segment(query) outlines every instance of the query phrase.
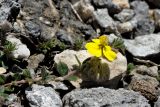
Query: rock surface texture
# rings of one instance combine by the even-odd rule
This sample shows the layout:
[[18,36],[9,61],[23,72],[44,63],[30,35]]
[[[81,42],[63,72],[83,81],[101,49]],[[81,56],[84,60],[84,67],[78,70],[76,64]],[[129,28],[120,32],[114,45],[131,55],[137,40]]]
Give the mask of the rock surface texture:
[[150,107],[147,100],[140,94],[136,92],[132,91],[124,90],[125,89],[114,90],[100,87],[98,88],[86,89],[78,90],[78,89],[71,92],[64,96],[63,99],[64,107],[100,107],[104,106],[113,107]]
[[59,95],[57,94],[55,90],[50,87],[46,87],[37,85],[32,85],[32,88],[30,89],[25,90],[26,96],[28,100],[30,103],[29,103],[31,107],[62,107],[62,102]]

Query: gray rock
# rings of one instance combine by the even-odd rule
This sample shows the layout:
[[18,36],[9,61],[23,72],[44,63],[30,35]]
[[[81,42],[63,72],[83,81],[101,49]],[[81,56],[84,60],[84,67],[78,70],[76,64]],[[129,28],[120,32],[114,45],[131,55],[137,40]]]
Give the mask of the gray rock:
[[124,9],[119,13],[114,15],[115,18],[121,22],[125,22],[131,20],[135,14],[133,10],[131,9]]
[[150,107],[147,100],[140,94],[136,92],[122,89],[116,90],[109,89],[100,87],[99,88],[85,89],[80,90],[80,89],[75,90],[65,95],[63,98],[64,107],[100,107],[104,106],[111,107]]
[[153,53],[156,58],[155,54],[158,54],[160,51],[160,47],[159,49],[160,43],[160,34],[151,34],[149,35],[145,35],[138,37],[137,36],[134,40],[130,40],[124,39],[124,43],[126,47],[127,51],[128,51],[134,56],[141,57],[145,57],[149,55],[153,55]]
[[73,37],[71,36],[74,36],[70,33],[64,30],[61,30],[61,29],[56,33],[56,37],[62,42],[63,42],[68,45],[72,45],[73,47],[74,42],[73,41]]
[[39,37],[41,33],[40,26],[37,24],[31,21],[29,21],[25,23],[25,27],[27,31],[28,34],[34,38],[38,38]]
[[26,96],[26,97],[28,100],[31,107],[62,107],[62,102],[59,95],[57,94],[55,90],[50,87],[46,87],[38,85],[33,84],[32,87],[32,89],[29,89],[25,90]]
[[[149,7],[147,3],[144,1],[140,1],[136,0],[138,1],[134,1],[130,3],[131,5],[132,10],[133,9],[136,14],[140,15],[147,16],[149,11]],[[142,7],[143,7],[143,8],[142,9]]]
[[157,78],[159,76],[158,71],[158,67],[156,66],[148,67],[144,65],[139,65],[141,66],[136,67],[136,69],[134,69],[136,73],[138,73],[142,75],[146,75]]
[[119,13],[121,10],[121,8],[117,5],[112,2],[112,0],[93,0],[93,4],[97,7],[102,8],[107,8],[109,12],[109,13],[114,14],[115,13]]
[[[152,34],[155,30],[155,28],[154,21],[147,18],[146,19],[142,19],[137,22],[137,27],[135,29],[135,33],[134,31],[135,36],[138,36],[148,34]],[[137,16],[137,18],[138,18],[138,17]]]
[[148,34],[150,34],[154,32],[155,28],[154,22],[153,20],[149,18],[149,8],[148,4],[144,1],[134,1],[132,2],[131,3],[131,7],[134,11],[135,13],[135,18],[134,16],[133,21],[137,22],[137,24],[134,31],[134,35],[137,36]]
[[159,96],[157,101],[154,103],[154,107],[160,107],[160,96]]
[[30,51],[25,44],[24,44],[18,39],[11,34],[12,35],[8,35],[6,39],[7,40],[9,41],[13,44],[15,44],[15,50],[13,50],[9,56],[12,58],[21,59],[28,59],[28,58],[30,55]]
[[18,3],[12,0],[8,0],[6,1],[2,1],[0,4],[1,5],[0,8],[0,21],[2,21],[7,20],[11,22],[16,20],[17,17],[19,13],[21,5]]
[[115,30],[115,25],[113,19],[109,16],[108,11],[107,9],[98,9],[98,10],[94,12],[94,16],[93,16],[95,20],[93,21],[95,22],[93,22],[96,27],[97,25],[102,28],[105,29],[106,32],[113,32],[111,31]]

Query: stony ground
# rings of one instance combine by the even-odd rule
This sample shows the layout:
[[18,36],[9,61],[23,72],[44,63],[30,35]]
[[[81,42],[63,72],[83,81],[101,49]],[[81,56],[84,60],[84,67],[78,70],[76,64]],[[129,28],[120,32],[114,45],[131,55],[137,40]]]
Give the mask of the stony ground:
[[[0,0],[0,107],[62,107],[160,107],[160,89],[159,85],[160,77],[160,5],[160,0]],[[85,44],[89,42],[94,38],[97,38],[102,35],[105,35],[109,40],[108,46],[111,46],[118,56],[113,62],[107,60],[103,58],[94,58],[85,48]],[[100,67],[96,68],[99,64]]]

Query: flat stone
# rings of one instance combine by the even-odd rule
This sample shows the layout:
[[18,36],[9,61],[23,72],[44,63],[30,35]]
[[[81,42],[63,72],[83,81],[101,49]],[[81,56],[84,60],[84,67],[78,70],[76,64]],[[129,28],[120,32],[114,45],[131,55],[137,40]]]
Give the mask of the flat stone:
[[108,11],[107,9],[98,9],[98,10],[94,12],[94,16],[93,16],[95,20],[93,23],[96,27],[97,25],[104,29],[105,29],[106,32],[111,32],[116,29],[115,28],[114,20],[109,16]]
[[[97,61],[102,61],[99,63],[104,63],[106,66],[107,67],[103,69],[103,72],[109,73],[104,76],[97,79],[96,76],[97,75],[96,72],[97,72],[95,68],[88,70],[87,69],[91,68],[93,67],[91,66],[86,69],[87,68],[82,68],[86,70],[87,71],[82,71],[88,73],[82,73],[82,79],[85,81],[90,81],[100,83],[104,85],[110,86],[114,86],[111,84],[114,84],[115,88],[122,74],[123,73],[126,71],[127,67],[127,61],[125,57],[120,53],[117,53],[117,59],[112,62],[107,61],[106,59],[102,58],[99,60]],[[75,54],[83,65],[83,63],[85,60],[89,61],[88,58],[92,58],[92,54],[91,56],[87,51],[88,50],[73,51],[75,50],[66,50],[61,53],[56,55],[54,58],[55,63],[59,63],[60,61],[66,63],[70,69],[73,69],[73,66],[79,66],[78,62],[75,57]],[[95,65],[94,65],[93,66],[97,66]],[[91,73],[93,74],[90,74]],[[111,81],[108,81],[109,80]]]
[[57,94],[55,90],[50,87],[46,87],[34,84],[33,84],[30,90],[29,88],[25,90],[26,96],[26,97],[28,100],[31,107],[62,107],[62,102],[59,95]]
[[63,97],[63,101],[64,107],[98,107],[106,106],[113,107],[150,107],[147,100],[139,93],[132,91],[122,89],[114,90],[106,88],[98,87],[100,88],[83,89],[77,89],[67,94]]
[[112,0],[113,3],[117,5],[122,9],[126,8],[130,8],[130,5],[128,0]]
[[125,22],[131,20],[135,14],[133,10],[131,9],[124,9],[119,13],[114,15],[115,18],[121,22]]
[[145,35],[138,37],[134,38],[136,39],[130,40],[124,39],[124,43],[126,47],[127,51],[128,51],[134,56],[141,57],[145,57],[149,55],[153,55],[154,53],[154,57],[156,53],[157,55],[160,51],[159,44],[160,46],[159,40],[160,42],[160,34],[151,34],[149,35]]

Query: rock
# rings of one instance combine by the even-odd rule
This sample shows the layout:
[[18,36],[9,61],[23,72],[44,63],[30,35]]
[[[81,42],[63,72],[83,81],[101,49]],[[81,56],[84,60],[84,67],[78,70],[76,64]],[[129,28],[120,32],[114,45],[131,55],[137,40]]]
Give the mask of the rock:
[[135,21],[127,21],[129,22],[119,23],[117,24],[117,28],[120,33],[125,33],[132,32],[137,26],[137,22]]
[[27,59],[30,55],[30,51],[25,44],[24,44],[18,39],[12,35],[8,35],[10,36],[7,36],[6,40],[10,41],[12,44],[15,44],[15,50],[13,50],[9,56],[13,58],[20,59]]
[[124,9],[119,13],[114,15],[115,18],[121,22],[125,22],[131,20],[135,14],[133,10],[131,9]]
[[159,96],[157,101],[154,103],[154,107],[160,107],[160,96]]
[[64,107],[98,107],[106,106],[115,107],[150,107],[147,100],[140,94],[136,92],[122,89],[114,90],[106,88],[98,87],[100,88],[83,89],[80,90],[80,89],[75,90],[65,95],[63,98]]
[[51,84],[56,91],[57,89],[60,90],[68,90],[68,88],[64,83],[60,82],[53,81],[49,81],[48,84]]
[[5,103],[6,106],[15,107],[23,107],[21,104],[20,99],[16,96],[18,95],[12,94],[11,93],[8,97],[6,102]]
[[79,2],[75,3],[73,7],[74,7],[74,8],[82,19],[84,21],[88,21],[92,16],[94,11],[94,7],[91,5],[90,0],[80,0]]
[[148,34],[152,34],[155,30],[154,20],[153,22],[153,20],[149,18],[149,8],[148,4],[144,1],[135,1],[131,2],[131,8],[134,10],[135,16],[132,20],[138,23],[137,24],[137,25],[134,30],[134,35],[137,36]]
[[130,8],[130,5],[128,0],[112,0],[113,3],[117,5],[122,9],[126,8]]
[[159,82],[154,78],[146,75],[134,74],[134,76],[133,76],[131,81],[128,87],[130,88],[128,89],[131,89],[137,92],[141,92],[141,94],[147,98],[147,99],[151,101],[156,101],[157,99],[157,95],[158,97],[157,93],[158,91],[156,90],[159,84]]
[[56,36],[60,41],[65,43],[65,44],[73,46],[74,43],[72,38],[73,38],[71,33],[68,32],[64,30],[59,30],[56,34]]
[[158,30],[159,32],[160,28],[160,9],[157,9],[153,10],[153,12],[154,19],[156,26],[156,30]]
[[119,12],[121,11],[121,7],[120,9],[119,5],[114,4],[112,1],[113,0],[93,0],[93,3],[97,9],[97,7],[100,8],[107,8],[110,14],[120,13]]
[[28,58],[28,64],[27,68],[31,69],[35,69],[34,70],[38,67],[39,63],[43,61],[45,56],[43,54],[39,54],[37,55],[33,55]]
[[7,72],[5,68],[1,67],[0,68],[0,74],[3,74]]
[[31,107],[62,107],[62,102],[59,95],[57,94],[55,90],[50,87],[46,87],[38,85],[33,84],[31,89],[29,89],[25,90],[26,96],[26,97],[28,100]]
[[41,33],[40,26],[37,24],[31,21],[29,21],[25,23],[25,27],[27,31],[28,34],[34,38],[38,38],[39,37]]
[[124,43],[126,47],[127,51],[129,51],[133,56],[140,57],[147,57],[149,55],[154,55],[157,59],[156,54],[158,54],[160,52],[159,43],[160,38],[160,34],[151,34],[149,35],[145,35],[138,37],[137,36],[134,40],[130,40],[124,39]]
[[[148,16],[149,12],[149,8],[148,4],[144,1],[140,1],[136,0],[137,1],[134,1],[130,3],[131,5],[131,7],[137,15]],[[142,9],[142,7],[143,7],[143,8]]]
[[147,98],[147,99],[151,101],[155,101],[157,100],[159,89],[158,91],[159,82],[157,80],[158,72],[158,68],[154,66],[152,67],[148,67],[143,65],[139,65],[141,66],[138,66],[131,71],[130,75],[132,75],[131,79],[131,83],[130,81],[128,88],[133,90],[137,92],[141,92],[141,94]]
[[[127,68],[127,63],[126,59],[121,53],[117,53],[117,59],[112,62],[106,61],[108,60],[101,59],[103,62],[104,63],[108,65],[109,69],[109,71],[108,71],[110,75],[109,74],[109,78],[108,75],[103,81],[103,78],[101,82],[101,77],[100,79],[97,80],[100,80],[100,81],[97,81],[96,81],[96,77],[95,79],[93,75],[92,77],[91,74],[87,73],[89,75],[82,75],[85,77],[81,77],[85,80],[83,81],[88,81],[88,79],[93,82],[95,82],[99,83],[100,82],[100,84],[102,83],[103,85],[110,86],[112,87],[113,85],[110,84],[114,84],[114,88],[115,86],[116,88],[116,84],[119,80],[121,76],[121,74],[125,72]],[[78,62],[75,57],[75,55],[77,56],[81,63],[85,60],[91,57],[91,56],[86,50],[76,51],[78,52],[71,50],[66,50],[61,53],[56,55],[54,58],[55,63],[59,63],[60,61],[66,63],[70,69],[73,69],[73,66],[78,66]],[[107,81],[105,80],[111,80],[109,81],[105,82]],[[106,72],[105,70],[104,72]],[[70,60],[71,59],[73,60]]]
[[6,0],[8,1],[4,1],[0,3],[1,7],[0,5],[0,22],[6,20],[11,21],[9,22],[15,21],[20,11],[20,9],[21,5],[18,3],[12,0]]
[[155,6],[159,8],[160,8],[160,0],[145,0],[148,1],[154,5]]
[[156,66],[148,67],[144,65],[139,65],[141,66],[136,67],[136,69],[133,69],[135,70],[131,72],[135,72],[142,75],[146,75],[156,78],[159,76],[158,71],[158,67]]
[[2,32],[6,33],[11,31],[12,29],[12,24],[6,20],[2,21],[0,23],[0,28],[1,32]]
[[135,29],[135,33],[134,31],[135,36],[145,35],[148,34],[152,34],[155,30],[155,28],[154,21],[149,19],[141,19],[143,20],[139,20],[137,23],[137,27]]
[[88,50],[73,51],[75,50],[65,50],[59,54],[56,54],[54,58],[55,63],[59,63],[60,61],[66,63],[69,68],[72,69],[73,69],[74,64],[75,65],[78,66],[79,65],[77,60],[76,59],[75,54],[77,56],[81,63],[86,59],[90,57],[91,55],[86,51]]
[[109,16],[108,11],[107,9],[97,9],[97,11],[95,11],[93,16],[95,20],[94,19],[93,23],[96,28],[98,27],[102,27],[101,28],[105,29],[106,32],[113,32],[114,29],[115,31],[115,25],[113,19]]

